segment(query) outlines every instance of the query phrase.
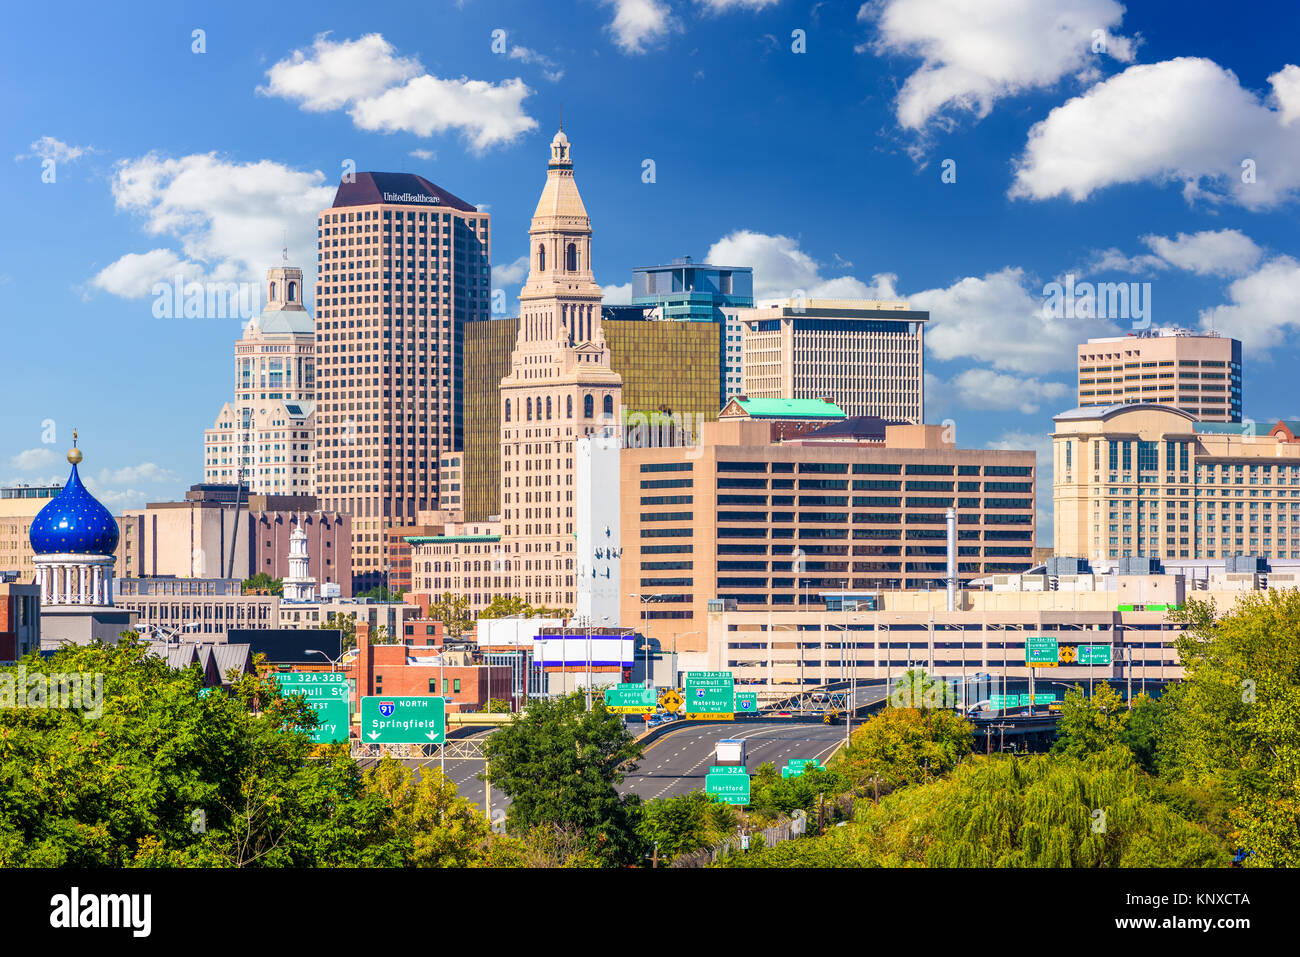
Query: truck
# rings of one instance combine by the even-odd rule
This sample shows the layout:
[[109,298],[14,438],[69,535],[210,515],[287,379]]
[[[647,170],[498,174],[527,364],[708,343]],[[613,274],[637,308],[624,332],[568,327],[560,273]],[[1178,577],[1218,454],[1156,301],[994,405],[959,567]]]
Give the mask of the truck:
[[716,749],[716,764],[720,766],[735,766],[744,767],[746,763],[746,741],[742,739],[722,739],[717,742]]

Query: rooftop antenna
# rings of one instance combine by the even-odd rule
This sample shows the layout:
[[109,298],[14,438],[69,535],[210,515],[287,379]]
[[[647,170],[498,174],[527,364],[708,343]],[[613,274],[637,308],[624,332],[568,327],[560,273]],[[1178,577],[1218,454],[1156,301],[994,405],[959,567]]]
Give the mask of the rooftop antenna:
[[287,254],[287,228],[282,230],[282,258],[286,265],[288,261]]
[[563,118],[562,101],[559,108],[559,130],[563,132]]

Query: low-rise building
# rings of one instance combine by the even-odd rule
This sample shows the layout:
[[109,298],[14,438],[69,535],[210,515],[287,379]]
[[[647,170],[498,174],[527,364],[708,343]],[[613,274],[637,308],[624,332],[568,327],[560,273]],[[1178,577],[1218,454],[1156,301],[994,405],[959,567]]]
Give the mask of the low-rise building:
[[18,659],[40,649],[41,591],[39,584],[0,580],[0,665],[13,663]]
[[357,696],[443,696],[448,712],[483,712],[491,698],[511,701],[512,709],[518,705],[509,666],[482,663],[467,651],[455,652],[435,647],[412,646],[405,643],[372,644],[369,626],[359,622],[357,629],[357,654],[346,662],[344,670],[351,682]]
[[137,615],[136,631],[150,636],[201,639],[207,642],[226,642],[229,629],[272,629],[280,627],[281,597],[273,595],[244,595],[238,579],[216,579],[158,577],[154,578],[122,578],[115,581],[117,606]]

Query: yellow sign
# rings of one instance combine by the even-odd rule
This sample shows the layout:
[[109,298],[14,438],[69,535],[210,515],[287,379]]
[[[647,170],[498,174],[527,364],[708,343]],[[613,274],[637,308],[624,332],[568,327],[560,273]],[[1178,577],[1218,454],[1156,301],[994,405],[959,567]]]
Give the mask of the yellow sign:
[[691,712],[682,715],[682,720],[721,721],[734,721],[734,713]]
[[1057,667],[1059,663],[1055,662],[1030,662],[1029,665],[1031,667]]
[[1060,648],[1059,654],[1061,663],[1070,663],[1075,661],[1076,657],[1076,648],[1069,646],[1065,646]]
[[668,689],[659,699],[659,705],[666,711],[670,713],[676,713],[681,707],[684,702],[680,694],[674,689]]

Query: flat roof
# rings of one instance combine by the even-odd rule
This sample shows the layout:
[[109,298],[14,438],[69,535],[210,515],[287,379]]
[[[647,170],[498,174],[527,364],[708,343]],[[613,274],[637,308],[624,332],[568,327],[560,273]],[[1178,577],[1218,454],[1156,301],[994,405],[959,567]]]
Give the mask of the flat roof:
[[404,540],[414,545],[434,543],[445,543],[491,541],[501,541],[501,535],[462,535],[458,536],[413,536],[405,537]]
[[837,404],[819,399],[751,398],[742,398],[736,397],[735,400],[750,416],[767,418],[836,419],[846,418],[846,414]]

